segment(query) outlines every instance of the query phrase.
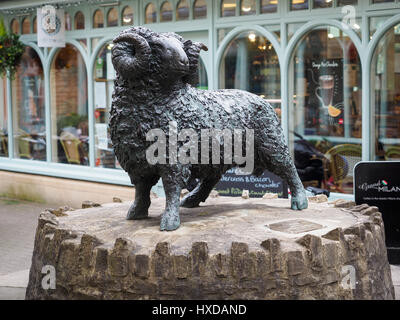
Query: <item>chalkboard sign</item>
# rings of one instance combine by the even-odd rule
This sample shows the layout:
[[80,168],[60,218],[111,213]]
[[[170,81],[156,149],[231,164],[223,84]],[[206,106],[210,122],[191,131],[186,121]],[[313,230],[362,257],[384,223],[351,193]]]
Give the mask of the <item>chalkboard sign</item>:
[[266,193],[276,193],[281,198],[288,198],[288,191],[287,184],[279,177],[267,171],[265,171],[262,175],[258,177],[251,175],[239,175],[235,174],[235,169],[231,169],[225,173],[218,184],[213,188],[222,196],[241,196],[244,189],[245,190],[249,190],[250,197],[258,198],[262,197]]
[[372,206],[377,206],[382,214],[385,227],[386,243],[388,250],[389,262],[394,263],[400,263],[400,210],[400,162],[387,162],[361,162],[356,165],[354,169],[354,184],[355,200],[356,204],[360,204],[365,203]]

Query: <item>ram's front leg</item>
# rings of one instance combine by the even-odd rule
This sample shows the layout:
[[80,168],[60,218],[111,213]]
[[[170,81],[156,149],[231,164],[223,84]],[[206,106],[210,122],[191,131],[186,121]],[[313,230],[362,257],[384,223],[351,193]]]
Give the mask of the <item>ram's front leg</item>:
[[180,225],[179,209],[180,199],[181,187],[178,176],[170,173],[162,177],[163,184],[166,197],[166,203],[165,210],[162,216],[160,226],[160,230],[171,231],[177,229]]

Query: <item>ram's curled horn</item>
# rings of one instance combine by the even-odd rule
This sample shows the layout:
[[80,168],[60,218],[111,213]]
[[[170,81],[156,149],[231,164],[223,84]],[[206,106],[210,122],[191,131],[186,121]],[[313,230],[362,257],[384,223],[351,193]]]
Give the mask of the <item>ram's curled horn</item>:
[[[124,70],[128,72],[136,72],[145,71],[148,67],[149,58],[151,53],[151,49],[148,43],[145,38],[141,36],[136,33],[120,33],[113,41],[116,45],[113,49],[113,61],[114,65],[120,72]],[[122,41],[130,44],[134,46],[134,55],[131,55],[128,51],[123,48],[120,48],[119,45]]]

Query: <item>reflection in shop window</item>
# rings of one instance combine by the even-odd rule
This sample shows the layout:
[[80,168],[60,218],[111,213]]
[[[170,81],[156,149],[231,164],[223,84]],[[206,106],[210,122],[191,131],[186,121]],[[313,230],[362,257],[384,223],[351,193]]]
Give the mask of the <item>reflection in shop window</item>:
[[375,132],[376,136],[375,147],[375,160],[393,160],[400,161],[400,25],[392,28],[382,37],[377,46],[373,57],[371,74],[372,80],[371,87],[372,93],[371,101],[373,108],[372,114],[375,116]]
[[313,8],[331,8],[333,4],[333,0],[328,1],[326,0],[313,0]]
[[197,84],[197,88],[200,89],[207,90],[208,88],[208,79],[206,69],[202,59],[199,59],[198,78]]
[[222,1],[221,2],[221,17],[225,17],[234,16],[236,15],[236,0],[224,0]]
[[13,19],[10,25],[11,30],[13,33],[18,34],[20,33],[19,27],[19,23],[17,19]]
[[72,30],[72,24],[71,17],[69,13],[65,12],[65,30],[68,31]]
[[254,0],[241,0],[240,14],[243,15],[252,15],[256,14],[256,1]]
[[75,14],[74,23],[74,27],[76,30],[80,30],[85,29],[85,18],[82,12],[80,11],[79,11]]
[[0,157],[8,157],[8,130],[7,121],[8,117],[7,106],[7,97],[6,82],[6,78],[1,78],[0,76]]
[[99,9],[95,11],[93,17],[93,28],[103,28],[104,26],[104,21],[103,12]]
[[30,19],[26,17],[22,21],[22,34],[28,34],[32,33],[30,31]]
[[305,10],[309,8],[309,1],[307,0],[291,0],[290,5],[290,10],[294,11],[299,10]]
[[356,5],[358,4],[358,0],[338,0],[337,5],[338,6],[352,5]]
[[162,4],[161,8],[160,21],[163,22],[172,21],[172,7],[170,2],[166,1]]
[[337,28],[333,27],[321,27],[311,31],[300,40],[296,48],[290,64],[290,90],[289,129],[296,167],[305,186],[313,186],[322,187],[334,192],[347,193],[353,193],[353,169],[357,162],[361,161],[362,115],[361,65],[359,56],[354,44],[346,34]]
[[177,6],[176,19],[179,20],[185,20],[189,19],[189,4],[188,0],[180,0]]
[[126,6],[123,10],[122,15],[122,25],[124,26],[128,26],[133,24],[133,10],[130,6]]
[[110,27],[118,26],[118,13],[117,9],[113,8],[109,10],[107,16],[107,26]]
[[260,12],[263,13],[272,13],[277,12],[277,0],[261,0],[260,4],[261,8]]
[[196,0],[194,3],[193,15],[194,19],[199,19],[206,18],[207,16],[207,4],[205,0]]
[[227,47],[224,52],[219,69],[219,84],[220,88],[233,89],[242,89],[258,95],[264,98],[272,104],[280,117],[281,99],[280,70],[278,57],[270,41],[255,32],[251,31],[242,33],[233,40]]
[[59,49],[53,60],[50,71],[51,120],[52,136],[52,157],[53,161],[57,162],[82,165],[88,165],[88,152],[89,148],[88,129],[88,115],[87,76],[85,63],[80,53],[77,48],[67,43],[65,48]]
[[96,58],[93,74],[94,74],[94,108],[95,130],[95,164],[97,167],[112,168],[120,168],[112,147],[108,126],[110,109],[112,101],[113,83],[115,76],[115,71],[112,65],[111,56],[111,52],[113,45],[111,41],[102,48]]
[[34,49],[27,46],[23,55],[14,80],[12,82],[12,113],[14,136],[14,156],[21,159],[46,160],[46,141],[45,112],[44,79],[43,67],[40,58]]
[[155,7],[153,3],[149,3],[146,7],[145,12],[145,23],[147,24],[152,23],[156,23],[157,21],[157,13],[155,9]]

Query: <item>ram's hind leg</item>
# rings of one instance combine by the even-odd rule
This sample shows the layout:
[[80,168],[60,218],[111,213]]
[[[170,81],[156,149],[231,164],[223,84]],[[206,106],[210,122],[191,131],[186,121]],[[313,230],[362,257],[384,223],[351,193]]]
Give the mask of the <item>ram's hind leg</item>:
[[127,220],[137,220],[144,219],[148,217],[148,209],[151,203],[150,197],[150,193],[152,186],[156,184],[159,178],[158,176],[151,176],[144,179],[136,180],[134,184],[135,186],[135,199],[133,204],[129,208],[127,216]]
[[291,192],[291,208],[294,210],[300,210],[308,208],[308,203],[305,191],[302,183],[299,177],[291,157],[286,147],[281,147],[280,152],[273,152],[269,149],[264,150],[261,146],[262,153],[262,157],[263,161],[266,165],[266,169],[270,171],[280,177],[287,182]]
[[160,226],[160,230],[172,231],[176,229],[180,226],[179,207],[180,194],[182,188],[179,179],[177,179],[175,174],[172,171],[171,174],[167,174],[164,176],[162,178],[164,189],[166,196],[166,203],[165,210],[162,216]]
[[201,180],[197,186],[181,200],[180,205],[181,207],[192,208],[199,206],[200,203],[205,201],[214,187],[219,181],[221,177],[219,175],[218,177],[205,179]]

